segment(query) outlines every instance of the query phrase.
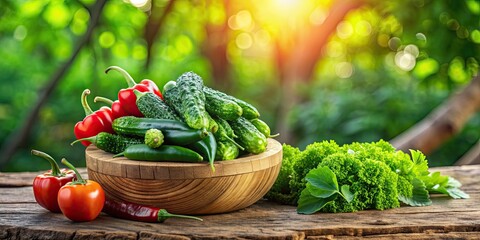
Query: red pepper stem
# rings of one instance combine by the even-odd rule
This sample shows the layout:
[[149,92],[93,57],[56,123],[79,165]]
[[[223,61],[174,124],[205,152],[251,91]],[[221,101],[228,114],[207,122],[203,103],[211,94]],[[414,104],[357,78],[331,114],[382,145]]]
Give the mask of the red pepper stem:
[[77,179],[77,180],[70,183],[74,184],[86,184],[87,182],[87,181],[83,179],[76,168],[64,158],[63,158],[61,162],[69,168],[75,172]]
[[113,104],[113,101],[110,99],[103,97],[97,96],[94,98],[94,102],[101,102],[105,103],[110,106],[114,105]]
[[90,137],[78,139],[74,141],[69,145],[73,146],[76,143],[82,141],[89,141],[89,142],[94,144],[95,145],[97,138],[97,136],[94,136]]
[[41,157],[47,160],[51,165],[51,175],[57,177],[65,176],[63,175],[61,171],[58,164],[57,163],[51,156],[43,152],[36,150],[32,150],[31,153],[36,156]]
[[197,217],[185,215],[181,215],[173,214],[170,213],[164,209],[159,209],[157,217],[158,222],[162,223],[163,222],[167,219],[174,217],[181,218],[192,219],[196,220],[203,221],[203,219]]
[[137,84],[127,71],[117,66],[109,66],[105,71],[106,74],[107,72],[107,75],[110,70],[115,70],[121,73],[125,79],[127,83],[129,88],[133,87]]
[[90,93],[90,91],[89,89],[85,89],[82,93],[81,98],[81,102],[83,109],[84,107],[85,115],[87,116],[93,113],[93,111],[90,107],[87,101],[87,97]]

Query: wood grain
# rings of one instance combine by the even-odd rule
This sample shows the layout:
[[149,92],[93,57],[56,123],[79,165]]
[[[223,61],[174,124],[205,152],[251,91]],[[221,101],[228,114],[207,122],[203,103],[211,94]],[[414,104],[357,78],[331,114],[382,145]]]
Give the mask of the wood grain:
[[115,199],[160,207],[164,208],[173,213],[188,214],[208,214],[230,212],[250,206],[264,196],[276,180],[281,166],[282,156],[282,145],[274,139],[269,139],[267,150],[263,153],[256,155],[252,155],[229,161],[216,161],[214,173],[207,162],[201,163],[161,162],[135,161],[124,158],[112,158],[113,154],[108,153],[91,146],[86,149],[86,160],[89,178],[100,183],[109,197]]
[[[161,224],[143,223],[114,218],[102,213],[95,221],[83,223],[73,223],[60,214],[50,213],[36,204],[31,186],[25,187],[0,187],[0,239],[167,239],[171,240],[200,239],[342,239],[480,239],[480,165],[431,168],[430,171],[437,171],[454,177],[463,183],[462,189],[471,195],[469,199],[452,199],[441,196],[432,196],[433,205],[425,207],[404,207],[382,211],[364,211],[353,213],[319,214],[305,215],[297,214],[295,207],[276,204],[270,201],[260,200],[249,207],[229,213],[202,216],[203,222],[180,219],[170,219]],[[0,181],[7,185],[11,178],[18,180],[15,173],[0,175]],[[37,173],[17,173],[29,184]]]

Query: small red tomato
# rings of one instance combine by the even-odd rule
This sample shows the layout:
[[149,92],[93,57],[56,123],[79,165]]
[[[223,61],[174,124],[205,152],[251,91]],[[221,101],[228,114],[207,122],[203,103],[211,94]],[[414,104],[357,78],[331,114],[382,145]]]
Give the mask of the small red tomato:
[[58,203],[62,213],[68,218],[73,221],[79,222],[92,221],[100,214],[105,202],[105,194],[101,186],[97,182],[90,180],[84,180],[73,166],[64,159],[62,159],[62,163],[66,165],[76,173],[78,180],[69,183],[60,188],[58,195]]

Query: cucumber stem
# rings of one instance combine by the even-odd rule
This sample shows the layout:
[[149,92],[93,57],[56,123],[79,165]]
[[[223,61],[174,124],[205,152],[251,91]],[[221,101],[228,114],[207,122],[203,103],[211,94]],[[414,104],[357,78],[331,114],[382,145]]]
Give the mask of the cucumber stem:
[[93,113],[93,111],[89,105],[87,101],[87,96],[91,93],[89,89],[85,89],[82,93],[81,98],[81,103],[83,108],[85,112],[86,117],[87,116]]
[[113,105],[113,101],[110,99],[104,97],[98,96],[97,95],[94,99],[94,102],[101,102],[106,103],[106,104],[111,106]]
[[129,88],[133,87],[137,84],[127,71],[117,66],[109,66],[105,71],[105,72],[107,75],[110,70],[115,70],[121,73],[122,75],[125,79],[127,83]]
[[51,175],[57,177],[65,176],[63,175],[61,171],[58,164],[57,163],[51,156],[46,153],[36,150],[31,150],[32,155],[33,155],[44,158],[45,159],[51,164]]
[[120,157],[124,156],[124,152],[123,152],[116,154],[113,156],[111,157],[114,158]]
[[223,137],[226,138],[228,140],[240,149],[240,150],[244,151],[246,149],[240,145],[231,138],[226,135]]
[[267,136],[270,138],[278,137],[280,134],[278,133],[276,134]]

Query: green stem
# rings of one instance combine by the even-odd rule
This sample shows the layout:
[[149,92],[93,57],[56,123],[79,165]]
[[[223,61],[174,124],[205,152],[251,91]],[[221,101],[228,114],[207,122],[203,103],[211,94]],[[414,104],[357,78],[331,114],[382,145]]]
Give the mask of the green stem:
[[243,151],[244,150],[246,149],[240,145],[231,138],[226,135],[223,137],[225,138],[235,145],[236,146]]
[[63,158],[61,162],[69,168],[75,172],[77,179],[77,180],[72,182],[72,184],[86,184],[87,182],[88,181],[84,180],[76,168],[64,158]]
[[93,111],[90,107],[87,101],[87,97],[90,93],[90,91],[89,89],[85,89],[82,93],[81,98],[81,102],[83,109],[84,107],[85,115],[87,116],[93,113]]
[[94,102],[101,102],[106,103],[106,104],[111,106],[113,105],[113,101],[110,99],[103,97],[97,96],[94,98]]
[[278,133],[276,134],[267,136],[270,138],[278,137],[280,134]]
[[121,73],[122,75],[125,79],[127,83],[129,88],[133,87],[137,84],[127,71],[117,66],[109,66],[105,71],[106,74],[107,72],[107,75],[110,70],[115,70]]
[[173,214],[170,213],[164,209],[160,209],[158,212],[158,216],[157,219],[159,223],[163,222],[167,219],[174,217],[180,218],[191,219],[201,221],[203,221],[203,219],[197,217],[185,215],[181,215]]
[[143,96],[147,94],[147,92],[141,92],[135,89],[133,91],[136,96],[137,100]]
[[82,141],[89,141],[89,142],[94,144],[95,145],[97,138],[97,136],[94,136],[90,137],[78,139],[74,141],[69,145],[73,146],[76,143]]
[[49,155],[43,152],[36,150],[32,150],[31,153],[36,156],[41,157],[47,160],[48,160],[51,165],[51,174],[56,177],[60,177],[65,175],[60,171],[60,169],[56,161]]

